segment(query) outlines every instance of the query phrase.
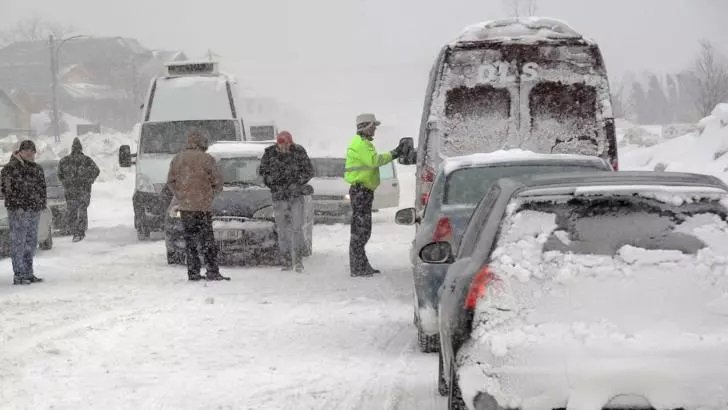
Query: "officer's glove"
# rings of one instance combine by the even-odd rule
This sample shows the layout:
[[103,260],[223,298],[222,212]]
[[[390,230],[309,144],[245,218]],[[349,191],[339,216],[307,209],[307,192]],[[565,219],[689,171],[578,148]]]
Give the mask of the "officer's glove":
[[390,151],[391,154],[393,159],[396,159],[402,155],[402,149],[401,145],[398,145],[394,150]]

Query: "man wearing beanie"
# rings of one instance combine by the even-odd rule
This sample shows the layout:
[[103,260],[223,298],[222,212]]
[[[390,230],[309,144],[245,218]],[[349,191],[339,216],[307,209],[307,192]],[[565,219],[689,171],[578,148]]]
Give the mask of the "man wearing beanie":
[[283,264],[283,270],[290,270],[294,269],[298,272],[302,272],[304,268],[302,262],[305,240],[303,232],[304,214],[304,195],[311,194],[312,189],[308,183],[313,176],[313,167],[305,149],[301,146],[293,143],[291,132],[283,131],[277,136],[276,144],[267,148],[261,160],[260,172],[265,184],[271,191],[273,202],[279,246]]
[[88,224],[87,210],[90,204],[91,190],[93,184],[100,172],[99,168],[91,158],[85,155],[79,138],[73,139],[71,154],[59,160],[58,177],[64,188],[67,207],[67,228],[73,236],[73,243],[84,239]]
[[14,284],[18,285],[35,283],[43,280],[34,275],[33,260],[38,243],[38,227],[41,211],[47,207],[46,182],[42,167],[35,162],[36,148],[34,142],[26,140],[19,145],[19,150],[13,153],[7,164],[0,173],[0,188],[5,199],[5,206],[8,211],[12,263],[14,274]]

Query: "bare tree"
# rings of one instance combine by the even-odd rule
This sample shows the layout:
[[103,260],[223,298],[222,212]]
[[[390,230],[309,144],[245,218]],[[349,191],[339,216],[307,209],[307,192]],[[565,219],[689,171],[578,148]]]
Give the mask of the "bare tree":
[[701,116],[705,116],[709,115],[717,104],[728,100],[728,62],[723,55],[718,52],[710,41],[704,40],[700,42],[700,51],[694,63],[693,73],[695,84],[695,94],[694,101],[695,107]]
[[514,17],[529,16],[534,16],[537,12],[537,0],[503,0],[503,6],[506,12],[510,14]]
[[70,35],[76,31],[74,27],[47,20],[37,15],[21,19],[13,26],[6,30],[0,31],[0,47],[19,41],[29,41],[46,40],[51,34],[58,38]]

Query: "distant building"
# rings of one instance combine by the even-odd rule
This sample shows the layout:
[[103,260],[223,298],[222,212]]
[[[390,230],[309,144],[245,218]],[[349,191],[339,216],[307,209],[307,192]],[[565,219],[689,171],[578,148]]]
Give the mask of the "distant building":
[[[165,62],[186,60],[185,54],[178,51],[157,51],[145,49],[137,40],[120,37],[96,37],[75,39],[64,43],[59,54],[59,75],[58,98],[60,110],[104,126],[124,130],[129,129],[139,120],[140,112],[139,107],[143,100],[150,80],[163,71]],[[20,90],[28,97],[34,112],[51,108],[51,86],[50,49],[47,41],[25,41],[11,44],[0,50],[0,89]]]
[[12,99],[10,95],[2,90],[0,90],[0,137],[4,137],[10,135],[31,135],[32,133],[30,129],[30,113],[18,103]]

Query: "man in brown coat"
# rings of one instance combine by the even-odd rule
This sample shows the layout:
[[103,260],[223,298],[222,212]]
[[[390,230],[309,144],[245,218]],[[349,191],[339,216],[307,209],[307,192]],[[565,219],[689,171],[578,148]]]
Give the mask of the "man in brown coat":
[[176,198],[184,231],[187,255],[188,277],[190,281],[198,281],[204,278],[200,275],[201,265],[198,249],[200,246],[207,265],[206,280],[230,280],[220,274],[217,259],[218,250],[214,238],[212,222],[212,206],[215,195],[222,191],[223,181],[222,176],[213,157],[207,153],[207,140],[201,132],[194,130],[189,132],[187,146],[171,162],[168,177],[167,185]]

